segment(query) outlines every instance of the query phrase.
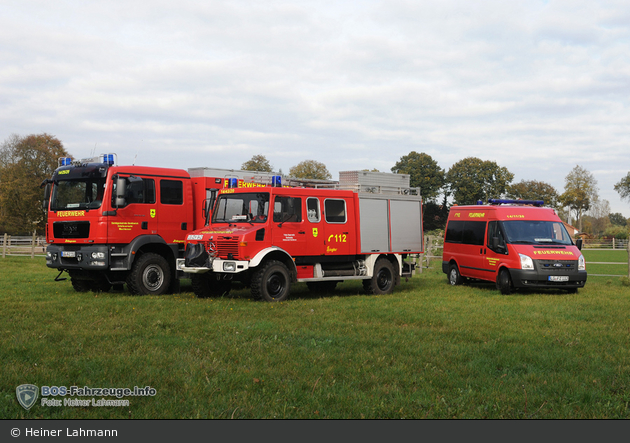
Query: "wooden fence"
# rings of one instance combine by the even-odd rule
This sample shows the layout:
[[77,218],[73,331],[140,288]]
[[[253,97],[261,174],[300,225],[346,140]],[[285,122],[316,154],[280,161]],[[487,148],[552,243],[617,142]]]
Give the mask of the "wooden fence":
[[29,256],[33,258],[36,256],[45,256],[47,244],[45,240],[45,237],[39,236],[34,232],[32,236],[11,236],[5,233],[0,239],[0,248],[2,252],[2,258],[9,256]]

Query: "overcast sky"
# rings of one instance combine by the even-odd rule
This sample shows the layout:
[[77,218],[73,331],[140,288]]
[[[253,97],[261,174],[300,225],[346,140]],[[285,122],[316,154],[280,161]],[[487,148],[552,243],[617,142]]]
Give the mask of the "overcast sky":
[[2,0],[0,8],[0,142],[15,134],[50,133],[61,140],[68,152],[79,159],[106,152],[117,152],[120,164],[238,169],[254,155],[261,154],[285,174],[300,161],[311,159],[324,163],[336,180],[340,171],[376,168],[387,173],[401,157],[413,151],[429,153],[445,171],[462,158],[472,156],[497,162],[515,174],[514,183],[524,180],[545,181],[563,193],[566,175],[578,164],[590,171],[598,182],[600,198],[610,201],[611,210],[630,218],[630,203],[622,202],[612,186],[630,171],[630,7],[627,0],[517,1],[415,0],[355,1],[335,0],[125,1]]

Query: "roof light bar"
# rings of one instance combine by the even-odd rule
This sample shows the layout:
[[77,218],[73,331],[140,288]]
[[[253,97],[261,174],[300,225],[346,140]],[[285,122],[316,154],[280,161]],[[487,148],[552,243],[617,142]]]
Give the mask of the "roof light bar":
[[519,200],[497,199],[489,199],[487,203],[496,205],[503,204],[508,204],[527,205],[531,205],[539,207],[544,205],[544,200]]

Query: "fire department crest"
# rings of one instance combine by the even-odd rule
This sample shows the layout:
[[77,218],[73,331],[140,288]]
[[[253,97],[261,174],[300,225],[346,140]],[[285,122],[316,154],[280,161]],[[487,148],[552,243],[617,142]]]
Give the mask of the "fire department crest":
[[313,228],[312,233],[313,231],[313,237],[317,237],[318,235],[318,228]]
[[16,393],[18,402],[24,409],[29,410],[35,403],[37,399],[39,390],[37,386],[30,384],[22,384],[16,388]]
[[154,209],[150,209],[150,214],[151,218],[155,218],[156,214],[156,210]]

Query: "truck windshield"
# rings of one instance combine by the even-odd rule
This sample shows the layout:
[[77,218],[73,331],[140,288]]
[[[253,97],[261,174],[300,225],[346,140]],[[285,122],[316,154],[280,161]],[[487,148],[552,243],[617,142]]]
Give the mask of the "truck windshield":
[[531,244],[545,244],[568,245],[572,245],[573,243],[565,227],[561,222],[545,221],[526,221],[521,220],[517,221],[505,221],[502,223],[506,234],[508,243]]
[[96,209],[100,208],[105,187],[105,178],[99,179],[75,180],[64,180],[56,182],[53,187],[50,209],[54,211],[73,209]]
[[266,221],[269,207],[269,193],[236,193],[234,194],[224,194],[220,195],[215,206],[215,210],[213,214],[212,223],[218,223],[224,222],[233,223],[262,223]]

